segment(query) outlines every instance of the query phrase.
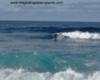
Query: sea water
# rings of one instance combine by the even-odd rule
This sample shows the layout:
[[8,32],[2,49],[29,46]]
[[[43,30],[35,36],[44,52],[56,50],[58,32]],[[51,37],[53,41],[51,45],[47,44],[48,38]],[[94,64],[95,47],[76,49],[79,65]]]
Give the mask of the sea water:
[[[41,22],[23,21],[0,21],[0,80],[100,80],[100,23],[92,22]],[[57,34],[56,41],[55,38],[55,34]]]

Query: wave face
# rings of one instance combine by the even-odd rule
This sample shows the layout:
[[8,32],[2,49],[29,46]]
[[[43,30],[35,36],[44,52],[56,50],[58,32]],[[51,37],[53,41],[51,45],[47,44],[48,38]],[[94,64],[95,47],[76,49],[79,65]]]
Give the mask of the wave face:
[[57,33],[58,37],[58,39],[68,38],[77,39],[92,39],[97,40],[95,39],[100,39],[100,33],[95,33],[87,32],[76,31],[72,32],[67,32]]
[[86,74],[77,72],[69,68],[70,69],[64,70],[66,71],[61,71],[54,74],[48,72],[44,73],[32,72],[26,71],[22,69],[15,70],[13,69],[1,69],[0,72],[0,80],[100,80],[100,71],[95,72],[91,74],[86,75],[88,74]]
[[[44,53],[38,53],[34,52],[36,53],[17,53],[19,54],[12,53],[0,54],[0,80],[100,80],[100,63],[99,64],[100,59],[98,53],[96,54],[65,54],[61,53],[61,54],[58,53],[54,55],[54,54],[47,53],[43,54]],[[78,70],[76,69],[77,67],[78,69]],[[99,69],[97,69],[98,67]],[[93,70],[94,69],[96,70]]]

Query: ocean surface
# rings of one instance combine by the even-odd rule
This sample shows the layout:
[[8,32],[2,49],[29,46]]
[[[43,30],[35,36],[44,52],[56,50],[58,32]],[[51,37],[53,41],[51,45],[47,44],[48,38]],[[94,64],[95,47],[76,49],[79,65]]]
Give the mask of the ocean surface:
[[0,80],[100,80],[100,23],[98,22],[41,22],[23,21],[0,21]]

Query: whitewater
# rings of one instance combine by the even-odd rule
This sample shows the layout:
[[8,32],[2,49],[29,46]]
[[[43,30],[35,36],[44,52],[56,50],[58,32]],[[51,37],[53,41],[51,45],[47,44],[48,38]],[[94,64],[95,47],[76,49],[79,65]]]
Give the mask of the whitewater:
[[100,33],[94,32],[96,33],[87,32],[89,31],[86,32],[78,31],[74,31],[72,32],[68,32],[56,33],[58,36],[57,38],[60,39],[66,38],[77,39],[94,39],[95,40],[100,39]]
[[0,69],[0,80],[100,80],[100,71],[99,71],[89,74],[80,73],[75,71],[70,68],[66,69],[68,70],[58,72],[53,74],[49,72],[43,73],[36,72],[32,72],[26,71],[22,69],[17,69],[19,70],[15,69],[16,70],[12,69]]

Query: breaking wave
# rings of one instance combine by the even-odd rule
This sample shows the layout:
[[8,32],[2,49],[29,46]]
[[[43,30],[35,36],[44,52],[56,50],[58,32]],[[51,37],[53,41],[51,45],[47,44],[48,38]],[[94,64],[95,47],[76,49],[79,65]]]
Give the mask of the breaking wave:
[[91,74],[86,75],[85,73],[80,73],[75,71],[70,68],[64,71],[61,71],[53,74],[49,72],[43,73],[36,72],[32,72],[26,71],[22,69],[17,69],[19,70],[15,69],[17,70],[13,69],[0,69],[0,80],[100,80],[100,71],[96,72],[95,72]]
[[79,39],[91,39],[95,40],[100,39],[100,33],[96,33],[86,32],[76,31],[72,31],[74,32],[67,32],[57,33],[58,36],[57,39],[62,39],[66,38]]

